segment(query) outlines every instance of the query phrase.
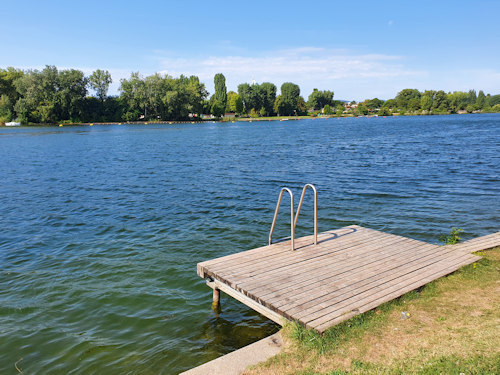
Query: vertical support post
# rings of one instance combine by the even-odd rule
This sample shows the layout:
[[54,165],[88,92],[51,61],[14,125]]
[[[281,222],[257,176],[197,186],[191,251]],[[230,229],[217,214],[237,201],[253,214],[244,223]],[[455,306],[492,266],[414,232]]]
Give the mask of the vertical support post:
[[214,287],[213,290],[213,295],[212,310],[216,312],[220,312],[221,308],[220,307],[220,290]]

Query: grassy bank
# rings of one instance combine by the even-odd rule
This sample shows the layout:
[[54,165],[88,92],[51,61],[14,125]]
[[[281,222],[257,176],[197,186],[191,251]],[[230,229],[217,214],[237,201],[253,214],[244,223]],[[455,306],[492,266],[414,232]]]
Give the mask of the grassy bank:
[[[447,277],[435,281],[416,291],[410,293],[330,329],[322,336],[293,324],[283,328],[287,344],[281,354],[249,370],[246,374],[298,374],[302,375],[327,374],[500,374],[500,247],[479,253],[484,258],[473,265],[467,266]],[[410,316],[403,319],[402,312],[408,312]]]

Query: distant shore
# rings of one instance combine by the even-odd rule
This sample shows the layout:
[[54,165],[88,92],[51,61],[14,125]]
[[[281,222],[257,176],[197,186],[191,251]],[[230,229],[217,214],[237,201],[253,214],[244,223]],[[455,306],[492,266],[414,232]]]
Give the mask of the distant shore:
[[[43,123],[37,124],[31,123],[23,126],[33,127],[42,126],[56,126],[60,127],[69,126],[82,126],[105,125],[153,125],[166,124],[170,125],[177,124],[201,124],[205,123],[250,122],[277,121],[293,121],[310,119],[315,120],[320,120],[336,118],[361,118],[392,117],[403,117],[449,115],[470,115],[487,114],[485,113],[475,113],[421,114],[405,114],[395,113],[389,116],[385,116],[375,114],[367,115],[361,115],[357,116],[352,114],[344,114],[340,116],[334,115],[308,116],[281,116],[259,117],[255,118],[249,117],[219,118],[199,120],[171,121],[138,121],[116,122],[82,122],[72,123],[68,122],[62,123]],[[0,127],[8,127],[4,125],[0,125]]]

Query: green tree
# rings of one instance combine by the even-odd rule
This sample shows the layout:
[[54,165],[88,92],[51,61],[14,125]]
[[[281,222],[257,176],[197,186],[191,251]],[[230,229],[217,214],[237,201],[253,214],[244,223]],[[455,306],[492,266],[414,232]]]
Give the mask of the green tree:
[[300,95],[297,104],[297,114],[302,116],[307,115],[307,105],[303,97],[301,96]]
[[215,99],[218,103],[219,104],[216,106],[222,107],[225,109],[227,102],[227,90],[225,82],[226,82],[225,76],[221,73],[219,73],[214,76],[215,98]]
[[268,116],[274,113],[273,107],[276,97],[276,87],[273,83],[265,82],[262,84],[255,84],[250,85],[247,83],[240,84],[238,87],[238,93],[243,103],[244,107],[244,111],[248,113],[252,108],[260,108],[264,107]]
[[436,91],[432,90],[425,90],[420,99],[420,107],[422,110],[430,112],[433,107],[435,95],[436,95]]
[[251,86],[247,83],[243,83],[239,85],[238,86],[237,91],[242,101],[244,108],[243,112],[248,113],[252,107],[251,108],[252,94],[252,90]]
[[333,112],[331,107],[329,106],[331,105],[326,104],[323,109],[323,113],[326,115],[331,115]]
[[449,101],[447,95],[443,90],[439,90],[434,94],[433,105],[432,109],[434,110],[435,109],[440,111],[438,112],[445,112],[449,110]]
[[[146,100],[145,107],[146,107],[145,112],[147,116],[145,114],[145,119],[151,119],[155,120],[164,118],[165,111],[164,107],[165,103],[163,100],[165,89],[166,79],[170,79],[170,77],[163,77],[160,73],[156,73],[152,75],[145,78],[144,80],[145,100]],[[183,89],[183,95],[186,95],[185,91]]]
[[485,107],[486,100],[486,97],[483,91],[481,90],[480,90],[477,96],[476,103],[477,108],[481,110]]
[[[164,110],[163,118],[173,120],[183,120],[188,119],[189,114],[199,114],[204,111],[204,106],[205,100],[208,94],[203,83],[200,83],[198,76],[193,76],[187,77],[182,75],[178,78],[173,78],[168,76],[164,78],[164,83],[162,87]],[[219,112],[224,113],[225,107],[221,106]],[[207,111],[212,110],[208,107]]]
[[[122,121],[123,115],[124,106],[120,98],[116,96],[111,96],[106,99],[105,103],[103,116],[102,121],[109,122],[117,122]],[[92,116],[88,116],[86,121],[92,121]]]
[[260,89],[262,100],[262,106],[265,110],[265,115],[270,116],[274,114],[274,105],[276,98],[277,87],[273,83],[265,82],[260,85]]
[[469,102],[469,94],[465,92],[458,91],[454,91],[456,92],[450,93],[447,96],[449,103],[450,109],[454,111],[463,110],[465,109]]
[[486,93],[485,102],[484,106],[489,108],[491,105],[491,95],[488,93],[487,95]]
[[468,104],[471,105],[475,105],[475,104],[477,100],[477,96],[476,91],[472,89],[473,90],[469,90],[468,95]]
[[237,113],[239,114],[243,112],[243,103],[239,95],[233,91],[229,91],[227,94],[227,100],[226,111],[228,112]]
[[204,84],[200,82],[199,77],[192,75],[189,78],[182,76],[178,79],[170,79],[174,82],[178,82],[177,85],[181,85],[184,89],[184,102],[183,100],[184,113],[194,113],[198,115],[203,112],[203,104],[208,94]]
[[384,103],[384,101],[377,98],[372,98],[374,99],[369,99],[365,100],[363,104],[370,110],[375,110],[381,108]]
[[282,83],[281,90],[281,98],[282,102],[280,108],[280,113],[283,115],[294,115],[298,109],[298,105],[300,94],[300,90],[299,86],[295,84],[290,82]]
[[369,111],[367,107],[362,104],[358,104],[358,105],[354,111],[355,115],[367,115]]
[[392,113],[389,109],[388,107],[383,107],[379,110],[378,115],[381,116],[391,116],[392,114]]
[[499,95],[495,95],[491,96],[488,94],[485,100],[487,105],[492,106],[492,107],[498,104],[500,104],[500,93]]
[[500,113],[500,104],[494,104],[496,105],[492,106],[490,111],[496,113]]
[[321,91],[315,88],[311,94],[309,95],[307,103],[307,107],[314,110],[318,110],[322,108],[326,105],[332,106],[332,104],[334,93],[333,91]]
[[15,80],[15,85],[20,97],[16,103],[14,108],[18,116],[22,122],[51,123],[68,120],[79,121],[84,111],[85,99],[87,92],[87,80],[81,71],[72,69],[59,71],[55,66],[46,66],[42,71],[34,70],[28,71],[21,77]]
[[284,107],[283,99],[282,95],[278,95],[276,98],[273,108],[275,113],[279,116],[283,115]]
[[393,110],[397,108],[397,104],[395,99],[390,99],[386,101],[385,101],[382,107],[383,108],[387,108]]
[[8,95],[4,94],[0,96],[0,123],[10,122],[12,118],[13,106]]
[[468,104],[465,108],[465,109],[467,112],[468,113],[472,113],[474,112],[476,108],[475,103],[474,105],[472,104]]
[[400,109],[404,109],[404,110],[408,109],[408,106],[411,99],[416,99],[420,100],[421,94],[417,89],[404,89],[398,93],[395,99],[398,107]]
[[23,76],[24,72],[21,70],[16,69],[12,67],[8,67],[5,70],[0,68],[0,97],[6,95],[9,99],[4,99],[3,104],[5,106],[9,105],[9,108],[5,107],[3,110],[11,114],[8,116],[10,117],[14,114],[14,106],[17,101],[20,97],[20,95],[16,88],[15,81]]
[[340,116],[340,114],[341,116],[344,110],[345,109],[343,105],[339,104],[336,106],[336,110],[335,113]]
[[407,107],[409,111],[418,111],[420,108],[420,99],[418,98],[411,98],[408,103],[408,107]]
[[81,121],[82,115],[84,111],[84,104],[87,91],[88,80],[82,71],[73,69],[66,70],[59,71],[58,78],[59,86],[57,90],[57,102],[59,109],[58,117],[63,120],[70,120],[74,122]]
[[21,122],[26,123],[30,122],[41,123],[56,122],[57,118],[55,111],[56,94],[58,85],[57,79],[58,75],[57,69],[52,66],[46,66],[43,71],[33,70],[28,70],[21,78],[17,79],[14,83],[20,96],[14,107],[16,113]]
[[146,118],[147,113],[147,105],[145,85],[144,78],[137,72],[133,72],[128,80],[126,79],[121,79],[119,89],[122,100],[126,107],[124,114],[124,120],[129,121],[135,121]]
[[102,103],[107,97],[109,86],[112,82],[111,74],[107,71],[98,69],[92,73],[89,78],[89,84],[92,89],[96,91],[96,95]]
[[[222,103],[215,99],[212,101],[211,108],[211,114],[212,114],[216,117],[222,117],[224,114],[225,108],[222,104]],[[214,98],[214,96],[211,97]]]
[[421,109],[426,111],[430,111],[432,107],[433,101],[431,96],[427,95],[424,94],[421,98],[420,101],[420,105]]

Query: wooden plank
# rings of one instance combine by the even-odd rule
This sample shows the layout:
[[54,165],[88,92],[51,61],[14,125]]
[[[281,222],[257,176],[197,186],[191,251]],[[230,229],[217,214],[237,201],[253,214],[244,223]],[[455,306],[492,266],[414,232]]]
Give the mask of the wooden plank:
[[328,328],[361,313],[368,311],[386,302],[393,300],[432,281],[449,274],[457,270],[461,267],[479,260],[482,257],[474,256],[470,257],[464,256],[465,260],[461,261],[459,260],[445,268],[440,269],[424,278],[419,279],[413,283],[392,291],[388,293],[378,297],[367,303],[343,314],[332,320],[327,321],[319,325],[309,325],[309,328],[314,328],[322,333]]
[[[408,245],[412,250],[418,247],[412,243],[401,241],[395,243],[390,241],[377,243],[376,246],[368,243],[364,246],[359,246],[358,250],[365,250],[359,254],[354,253],[351,257],[349,253],[346,258],[333,257],[321,262],[316,262],[306,265],[295,265],[284,270],[286,279],[280,278],[279,290],[283,290],[287,288],[296,288],[300,286],[304,283],[308,283],[312,279],[321,280],[330,276],[332,272],[340,270],[341,274],[366,265],[385,260],[386,258],[399,256],[390,251],[390,245],[398,244],[401,245],[403,251]],[[260,296],[267,295],[266,291],[273,285],[272,282],[277,280],[282,274],[280,273],[271,275],[270,278],[263,277],[259,277],[257,282],[246,281],[238,284],[236,288],[248,290],[254,293],[259,293]]]
[[[420,277],[427,272],[431,272],[436,268],[431,266],[429,267],[424,267],[413,272],[409,272],[381,283],[372,283],[360,289],[350,290],[349,289],[338,298],[317,304],[312,307],[294,314],[294,317],[306,321],[311,321],[319,319],[325,316],[339,313],[339,309],[361,303],[363,299],[368,298],[377,292],[382,292],[396,285],[403,285],[416,278]],[[451,260],[447,260],[441,263],[445,263]]]
[[500,231],[491,234],[475,238],[468,240],[462,243],[463,244],[469,244],[479,242],[486,240],[489,240],[494,239],[497,241],[499,241],[499,246],[500,244]]
[[[239,265],[243,261],[258,259],[263,256],[266,257],[283,253],[290,252],[290,245],[288,240],[284,242],[276,243],[269,246],[269,245],[246,251],[228,255],[210,260],[198,263],[201,267],[209,266],[234,264],[235,260]],[[322,242],[327,241],[333,238],[340,238],[347,235],[361,231],[365,231],[365,228],[354,225],[345,227],[339,229],[318,234],[318,241],[321,246]],[[303,242],[308,244],[313,242],[313,236],[308,236],[297,239],[295,241]]]
[[[207,269],[215,271],[220,275],[227,275],[232,274],[235,270],[239,271],[250,270],[260,265],[270,265],[274,266],[283,263],[292,262],[298,257],[315,257],[321,254],[326,250],[330,249],[334,246],[339,247],[339,251],[346,246],[350,247],[352,243],[356,241],[352,236],[346,237],[331,239],[324,241],[316,246],[308,246],[293,252],[289,250],[272,256],[268,256],[260,258],[254,258],[248,260],[243,252],[241,258],[235,259],[235,263],[213,266],[208,264]],[[348,235],[356,234],[355,238],[372,235],[361,232],[353,232]]]
[[[425,244],[425,249],[431,251],[433,255],[441,249],[446,250],[447,247],[439,247],[435,245],[426,244],[419,241],[420,244]],[[295,276],[291,282],[293,289],[297,290],[295,289],[301,285],[296,285],[302,279],[298,279]],[[267,299],[266,293],[266,289],[262,291],[258,291],[260,298]],[[405,250],[399,247],[395,249],[397,252],[394,256],[402,255]],[[275,281],[280,281],[280,290],[284,289],[286,285],[284,285],[282,280],[277,276]],[[254,290],[250,288],[250,286],[244,283],[238,285],[237,287],[246,288],[254,292]],[[310,272],[306,272],[306,277],[310,278],[314,278],[316,276],[308,276],[312,274]],[[322,272],[320,280],[328,278],[328,274],[326,277]],[[417,255],[421,249],[415,248],[414,250]],[[326,264],[330,267],[328,267],[328,271],[332,271],[330,265]],[[344,266],[344,263],[338,263],[339,265]],[[380,257],[379,253],[374,255],[375,256]],[[262,279],[260,276],[259,278],[261,281]],[[455,251],[455,248],[452,249]]]
[[467,241],[463,243],[454,245],[446,245],[448,246],[452,246],[462,251],[474,252],[482,250],[487,250],[495,247],[500,245],[500,232],[490,235]]
[[[364,256],[364,254],[371,251],[369,247],[373,244],[385,245],[399,241],[407,241],[398,237],[388,237],[383,240],[371,242],[367,241],[372,237],[364,238],[364,242],[357,242],[336,252],[334,249],[327,249],[316,256],[314,255],[291,259],[289,263],[283,263],[283,266],[279,266],[269,265],[264,268],[259,268],[253,271],[241,274],[237,273],[229,274],[222,273],[217,272],[218,276],[226,279],[230,278],[235,285],[241,282],[253,282],[255,278],[261,284],[269,282],[268,278],[272,278],[278,272],[287,272],[291,275],[294,270],[298,270],[302,273],[310,271],[304,267],[321,264],[333,259],[337,261],[358,256]],[[265,272],[269,276],[263,275]]]
[[367,290],[358,294],[350,293],[343,297],[348,297],[339,302],[324,308],[320,304],[319,309],[316,308],[314,312],[306,314],[302,313],[294,315],[294,317],[311,326],[318,326],[335,317],[343,314],[355,308],[359,305],[364,305],[366,302],[378,297],[382,297],[387,294],[407,285],[412,285],[419,282],[419,280],[426,279],[441,269],[446,269],[454,264],[469,264],[464,262],[471,259],[470,263],[474,262],[474,256],[460,254],[458,257],[444,260],[434,264],[434,267],[429,267],[422,270],[411,272],[403,277],[400,277],[391,281]]
[[[253,261],[265,261],[266,259],[270,259],[274,256],[278,256],[281,254],[290,252],[290,247],[289,242],[282,242],[246,251],[228,255],[218,258],[198,263],[197,268],[200,277],[207,277],[205,276],[201,276],[207,268],[232,266],[240,264],[241,265]],[[356,228],[351,228],[347,227],[337,231],[325,232],[318,235],[318,239],[319,243],[323,242],[332,238],[332,236],[344,236],[352,231],[359,230]],[[305,242],[312,243],[313,239],[313,236],[309,236],[305,238]],[[303,239],[298,239],[299,245]]]
[[289,313],[294,313],[288,309],[297,308],[306,304],[313,304],[321,302],[324,300],[332,299],[343,290],[346,288],[352,288],[365,285],[373,281],[382,282],[386,276],[391,277],[405,271],[405,266],[410,267],[417,267],[423,264],[426,265],[434,262],[436,258],[434,254],[428,254],[424,256],[418,255],[403,257],[394,257],[382,263],[376,262],[366,269],[358,268],[345,275],[341,274],[298,288],[293,292],[270,297],[266,296],[260,297],[267,303],[280,310]]
[[265,299],[266,304],[272,305],[278,311],[287,311],[294,308],[300,310],[324,301],[331,301],[337,296],[342,295],[347,290],[351,290],[355,287],[361,287],[367,284],[371,281],[379,279],[379,273],[376,271],[382,269],[391,270],[387,272],[395,272],[408,265],[405,262],[394,267],[388,261],[388,266],[380,265],[377,267],[365,269],[365,267],[352,270],[351,272],[337,275],[311,285],[305,286],[299,290],[297,294],[289,293],[279,296],[274,299]]
[[[349,296],[359,294],[372,288],[400,278],[410,273],[433,265],[437,262],[446,259],[450,256],[447,252],[437,257],[431,256],[418,262],[412,262],[408,264],[403,263],[402,266],[397,266],[398,270],[390,269],[384,273],[376,274],[367,279],[363,277],[364,272],[355,274],[345,280],[338,281],[336,290],[332,291],[330,290],[322,295],[315,294],[311,294],[308,301],[301,300],[298,306],[286,309],[282,307],[279,309],[284,312],[285,316],[290,315],[299,318],[318,309],[327,307],[333,304],[338,303]],[[321,289],[327,289],[326,286]]]
[[[361,227],[356,227],[356,232],[344,234],[344,235],[333,239],[329,239],[319,243],[317,246],[312,245],[297,250],[293,252],[289,251],[284,251],[270,255],[266,253],[261,256],[253,253],[250,259],[246,256],[246,252],[240,253],[240,256],[233,258],[232,262],[228,264],[206,264],[205,266],[207,275],[211,276],[211,273],[217,272],[220,276],[226,270],[243,270],[246,268],[254,269],[260,264],[276,264],[278,257],[280,261],[289,262],[293,262],[294,258],[302,256],[306,252],[312,256],[316,256],[320,253],[328,250],[333,246],[340,248],[335,249],[339,251],[346,247],[351,247],[363,237],[376,239],[374,236],[383,237],[387,237],[392,236],[404,239],[404,237],[388,234]],[[275,245],[268,247],[258,248],[263,251]],[[355,235],[356,240],[352,235]]]

